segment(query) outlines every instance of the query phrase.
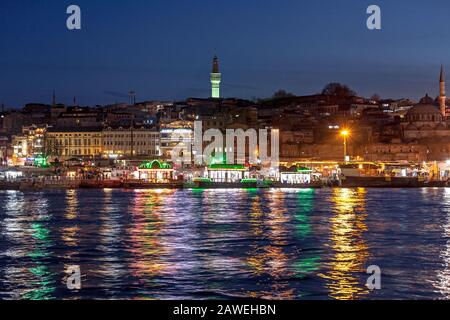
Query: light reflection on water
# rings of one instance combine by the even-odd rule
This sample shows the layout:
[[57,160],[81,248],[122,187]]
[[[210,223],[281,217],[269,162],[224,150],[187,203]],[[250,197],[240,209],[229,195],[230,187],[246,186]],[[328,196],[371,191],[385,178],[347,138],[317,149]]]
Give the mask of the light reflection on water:
[[[240,298],[293,299],[450,298],[450,193],[448,189],[379,190],[372,189],[275,190],[106,190],[78,190],[38,192],[0,191],[0,299],[79,299],[112,298],[121,299],[171,299]],[[365,286],[367,277],[366,268],[374,263],[382,268],[382,290],[370,292]],[[71,291],[66,288],[66,268],[75,265],[80,266],[82,277],[82,290]]]

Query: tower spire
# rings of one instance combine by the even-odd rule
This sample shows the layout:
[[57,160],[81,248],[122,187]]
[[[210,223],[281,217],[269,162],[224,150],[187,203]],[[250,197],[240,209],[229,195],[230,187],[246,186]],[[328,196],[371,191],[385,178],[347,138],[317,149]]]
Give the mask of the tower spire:
[[211,97],[214,98],[220,98],[220,91],[221,75],[219,67],[219,60],[216,54],[213,59],[212,70],[210,77],[212,92]]
[[440,87],[439,98],[440,111],[443,117],[446,117],[446,101],[445,84],[445,80],[444,69],[442,65],[441,64],[440,77],[440,82],[439,89]]
[[219,61],[217,55],[215,55],[213,59],[213,62],[212,73],[220,73],[219,68]]

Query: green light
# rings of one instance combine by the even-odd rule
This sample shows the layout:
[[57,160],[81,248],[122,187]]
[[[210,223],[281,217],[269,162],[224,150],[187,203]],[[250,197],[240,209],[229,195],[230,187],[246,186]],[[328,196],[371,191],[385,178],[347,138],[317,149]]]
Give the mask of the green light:
[[226,163],[226,154],[224,153],[219,153],[212,157],[211,162],[212,165],[217,164],[222,164]]
[[160,160],[151,160],[153,161],[148,161],[144,162],[139,165],[139,169],[144,169],[148,170],[155,169],[172,169],[172,167],[170,164],[163,162],[158,161]]
[[40,155],[36,157],[34,161],[34,166],[41,168],[46,168],[50,167],[49,163],[48,162],[48,157],[44,157],[43,155]]
[[293,266],[296,272],[296,277],[300,278],[304,278],[305,277],[309,274],[318,270],[320,266],[320,258],[317,256],[313,256],[305,258],[299,260],[299,261],[293,263]]
[[257,179],[249,178],[245,179],[243,179],[242,178],[241,183],[257,183]]
[[48,239],[50,231],[42,226],[42,224],[38,223],[33,223],[31,226],[34,232],[33,231],[32,237],[40,240],[44,240]]
[[304,167],[300,167],[295,171],[299,172],[306,173],[310,172],[309,173],[313,171],[309,168]]

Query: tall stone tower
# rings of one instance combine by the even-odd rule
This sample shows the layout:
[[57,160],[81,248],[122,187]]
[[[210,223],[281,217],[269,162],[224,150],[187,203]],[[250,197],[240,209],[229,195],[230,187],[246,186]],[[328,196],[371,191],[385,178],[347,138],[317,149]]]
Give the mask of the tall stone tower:
[[446,103],[445,84],[445,79],[443,67],[441,65],[440,80],[440,88],[439,99],[440,111],[443,117],[446,117]]
[[210,77],[212,91],[211,96],[213,98],[220,98],[220,92],[221,74],[219,70],[219,61],[217,56],[214,56],[212,70]]

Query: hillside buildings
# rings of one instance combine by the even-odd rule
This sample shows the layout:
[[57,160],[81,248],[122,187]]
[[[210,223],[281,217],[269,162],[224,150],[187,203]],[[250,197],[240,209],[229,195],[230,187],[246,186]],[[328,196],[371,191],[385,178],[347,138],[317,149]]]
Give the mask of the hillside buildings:
[[[376,97],[366,98],[349,95],[318,94],[306,96],[278,95],[272,98],[254,101],[231,98],[221,98],[220,92],[221,76],[218,59],[215,55],[212,66],[211,78],[211,98],[190,98],[183,101],[147,101],[129,104],[125,103],[93,107],[57,105],[55,96],[51,104],[28,104],[20,110],[3,110],[0,116],[0,161],[17,164],[42,154],[61,161],[73,158],[88,159],[122,159],[126,158],[170,160],[173,149],[179,142],[193,144],[194,121],[201,121],[203,133],[209,129],[217,129],[224,133],[228,129],[278,129],[280,136],[280,162],[287,163],[308,160],[319,160],[341,161],[344,153],[342,139],[339,133],[344,127],[351,132],[347,147],[350,158],[371,161],[417,161],[444,160],[450,159],[450,122],[446,98],[444,69],[441,68],[439,79],[439,95],[434,99],[427,95],[417,104],[407,99],[393,100],[383,100]],[[196,157],[193,153],[186,157]],[[224,152],[218,148],[217,152]]]

